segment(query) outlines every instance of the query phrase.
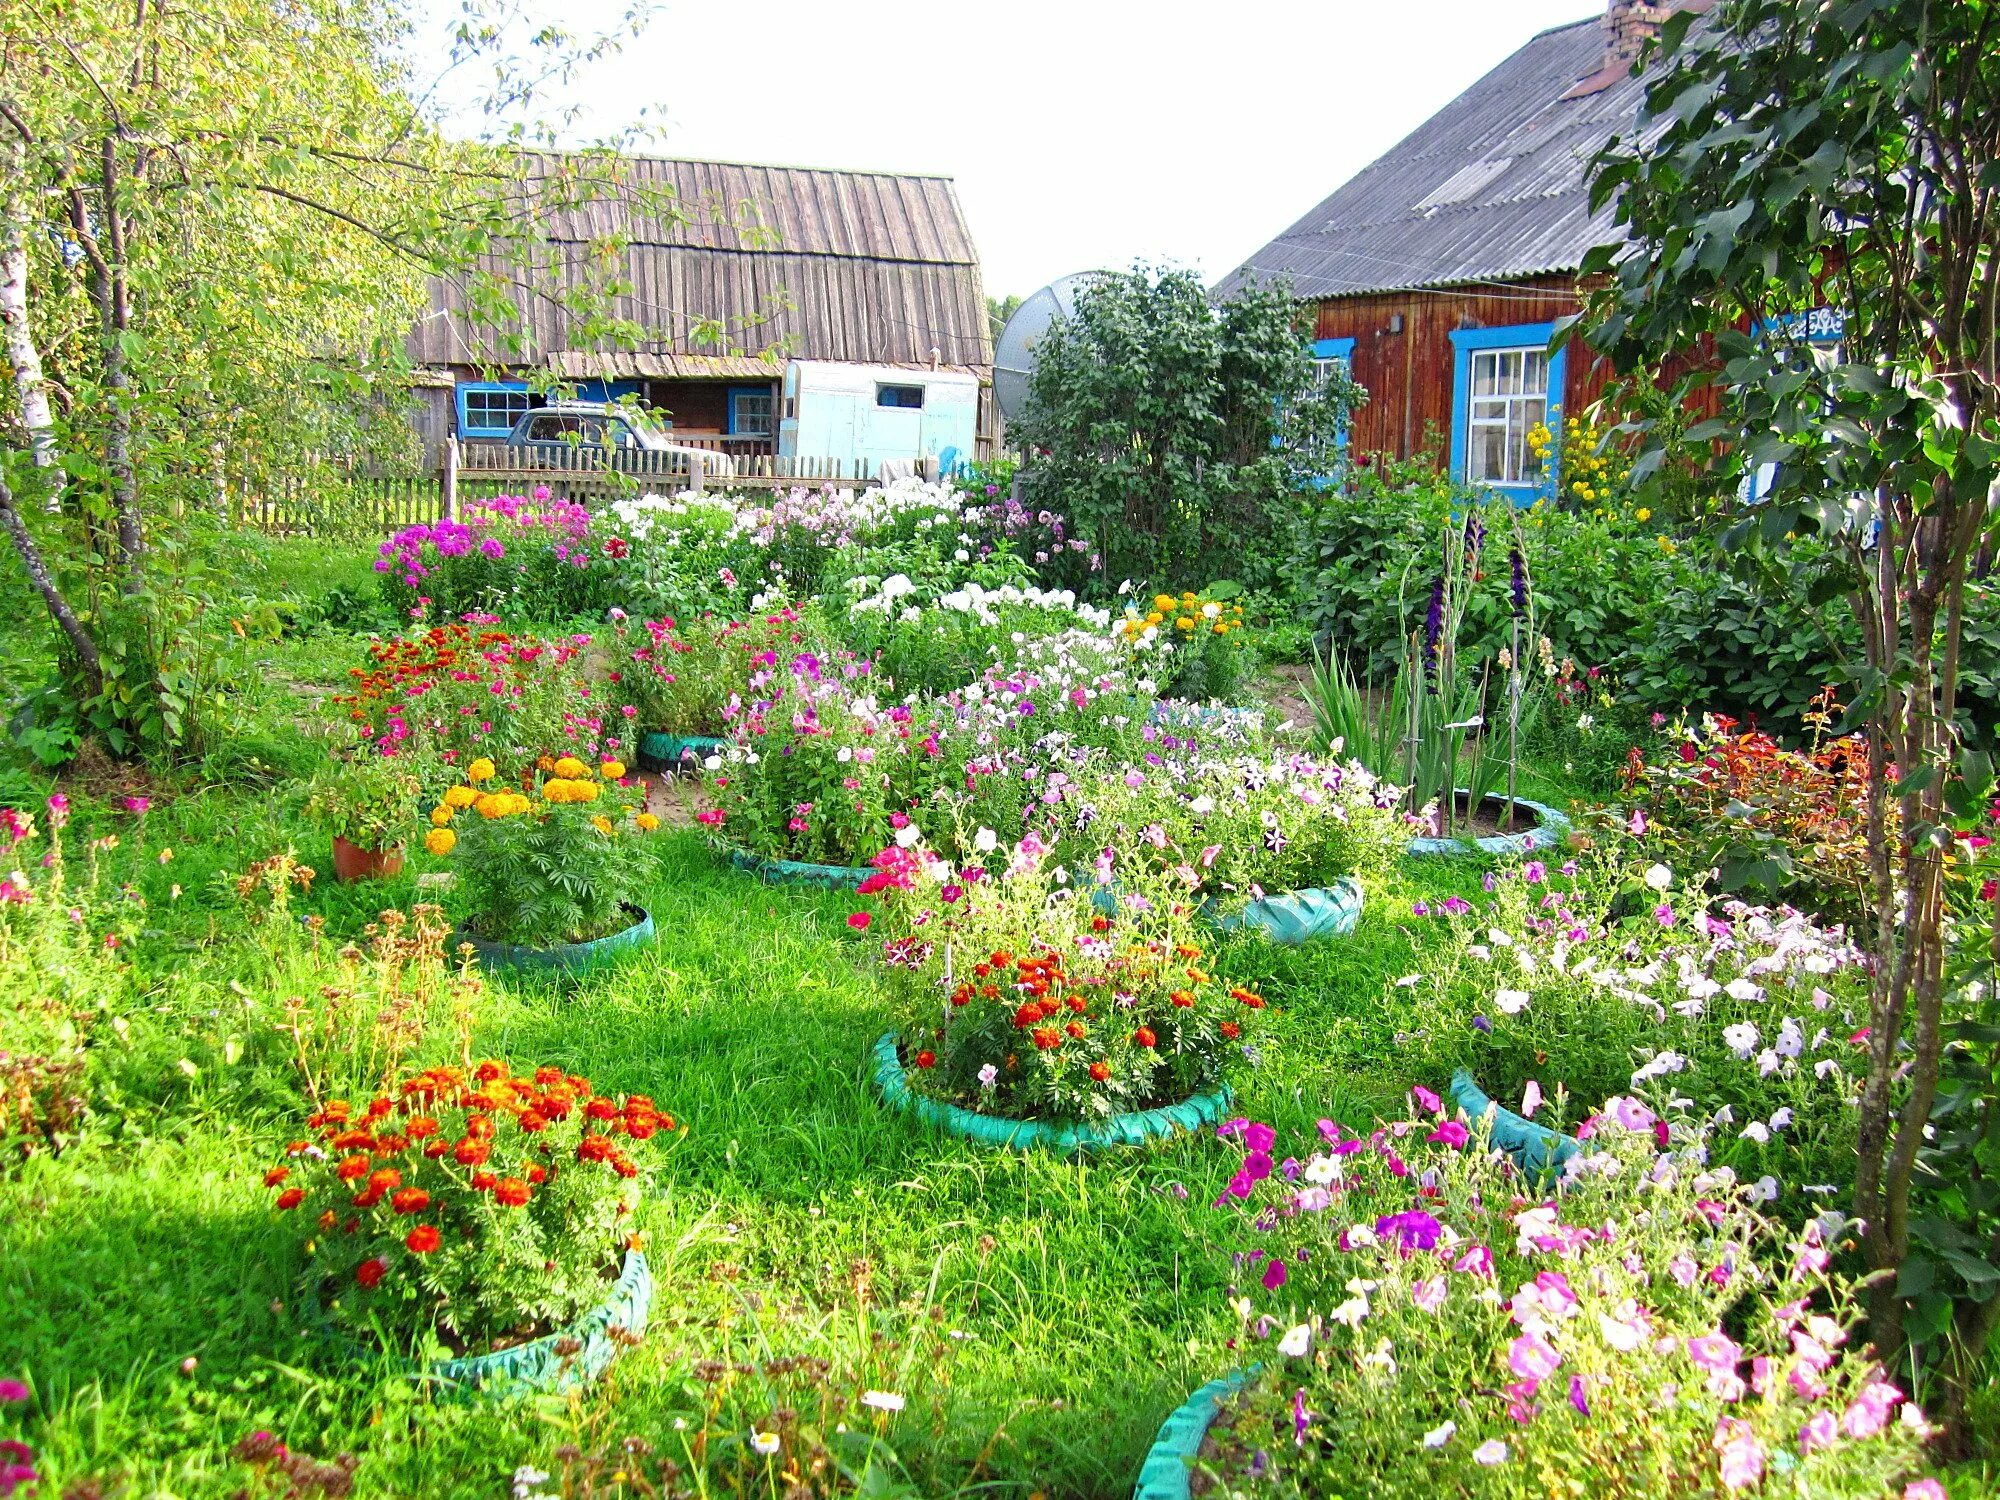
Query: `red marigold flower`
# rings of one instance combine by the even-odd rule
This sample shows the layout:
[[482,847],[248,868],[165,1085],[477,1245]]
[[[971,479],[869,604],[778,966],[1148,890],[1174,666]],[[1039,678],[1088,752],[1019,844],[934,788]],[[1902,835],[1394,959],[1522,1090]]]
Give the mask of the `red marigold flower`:
[[925,1049],[917,1053],[915,1060],[916,1066],[921,1069],[929,1069],[935,1067],[937,1059],[933,1050]]
[[379,1097],[370,1102],[367,1112],[368,1118],[372,1120],[381,1118],[392,1112],[394,1105],[390,1099]]
[[428,1159],[438,1159],[447,1154],[452,1148],[452,1144],[441,1136],[427,1142],[423,1149],[422,1154]]
[[526,1204],[529,1200],[531,1193],[528,1183],[518,1178],[508,1177],[500,1180],[494,1190],[495,1201],[507,1207],[518,1207]]
[[273,1187],[278,1185],[290,1176],[290,1167],[279,1166],[271,1169],[265,1174],[263,1182],[266,1187]]
[[411,1230],[405,1238],[406,1247],[414,1253],[421,1255],[435,1251],[441,1245],[441,1234],[435,1226],[426,1224],[417,1226]]
[[1033,1033],[1033,1039],[1038,1050],[1051,1050],[1062,1046],[1062,1034],[1052,1027],[1037,1027]]
[[615,1118],[619,1112],[613,1102],[600,1096],[588,1101],[584,1108],[585,1117],[592,1120],[605,1121]]
[[481,1166],[490,1156],[490,1147],[485,1141],[475,1140],[469,1136],[459,1142],[453,1152],[454,1158],[460,1165],[471,1166]]
[[518,1122],[520,1129],[527,1133],[536,1133],[546,1128],[549,1122],[546,1116],[534,1109],[524,1110],[519,1117]]
[[370,1158],[364,1155],[353,1155],[341,1161],[336,1169],[336,1174],[342,1181],[352,1181],[361,1177],[368,1172],[371,1164]]
[[609,1138],[601,1135],[587,1134],[580,1139],[576,1153],[578,1160],[597,1162],[608,1160],[613,1154],[613,1147]]
[[859,931],[864,931],[869,927],[872,921],[872,915],[867,911],[850,913],[846,920],[850,928]]
[[1151,1048],[1157,1045],[1157,1036],[1151,1028],[1142,1026],[1136,1030],[1133,1036],[1134,1044],[1142,1048]]
[[544,1065],[536,1068],[532,1079],[538,1086],[546,1088],[563,1080],[563,1075],[560,1069],[548,1065]]
[[381,1190],[371,1187],[351,1197],[351,1202],[354,1207],[362,1209],[371,1209],[382,1201],[384,1194]]
[[416,1187],[406,1187],[394,1193],[390,1199],[393,1210],[400,1216],[422,1212],[430,1204],[430,1195],[427,1190]]
[[627,1179],[637,1178],[638,1170],[635,1164],[623,1156],[613,1158],[612,1165],[614,1170],[619,1177]]
[[526,1169],[527,1180],[532,1184],[540,1184],[547,1180],[549,1173],[541,1164],[531,1164]]
[[401,1185],[401,1173],[394,1168],[381,1168],[371,1174],[369,1180],[370,1189],[384,1193],[392,1192]]
[[275,1201],[277,1209],[288,1210],[296,1208],[303,1202],[306,1195],[303,1189],[295,1187],[281,1192]]
[[337,1221],[337,1215],[333,1210],[327,1209],[321,1213],[317,1222],[322,1231],[330,1232],[334,1228]]
[[474,1172],[470,1180],[472,1188],[478,1191],[491,1191],[497,1184],[498,1179],[493,1172],[484,1170]]
[[1080,1023],[1072,1021],[1066,1024],[1064,1031],[1073,1039],[1082,1039],[1085,1034],[1085,1029]]
[[1195,998],[1192,993],[1184,990],[1170,991],[1170,999],[1173,1005],[1180,1008],[1192,1008],[1195,1004]]
[[422,1140],[438,1134],[439,1126],[435,1119],[425,1116],[414,1116],[406,1124],[406,1133],[410,1138]]
[[475,1077],[482,1083],[494,1081],[507,1075],[503,1064],[493,1060],[487,1060],[480,1063],[475,1070]]
[[1235,1039],[1241,1035],[1241,1027],[1235,1022],[1222,1022],[1220,1029],[1223,1036],[1230,1039]]
[[373,1288],[382,1280],[388,1269],[388,1262],[380,1256],[363,1261],[356,1269],[355,1280],[365,1288]]
[[643,1141],[648,1139],[659,1129],[659,1120],[655,1117],[648,1116],[635,1118],[628,1121],[625,1127],[633,1140]]
[[1098,1082],[1104,1082],[1109,1079],[1111,1070],[1105,1062],[1099,1061],[1091,1064],[1088,1070],[1090,1078]]

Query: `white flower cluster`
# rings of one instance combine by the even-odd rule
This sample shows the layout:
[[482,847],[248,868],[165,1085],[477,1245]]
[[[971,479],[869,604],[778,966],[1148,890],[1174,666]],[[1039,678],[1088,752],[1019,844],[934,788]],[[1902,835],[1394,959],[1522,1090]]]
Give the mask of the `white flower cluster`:
[[656,493],[618,499],[611,504],[610,510],[630,539],[642,541],[649,539],[657,526],[671,531],[679,529],[675,523],[691,516],[701,517],[704,513],[719,520],[734,520],[737,508],[727,496],[686,491],[671,497]]

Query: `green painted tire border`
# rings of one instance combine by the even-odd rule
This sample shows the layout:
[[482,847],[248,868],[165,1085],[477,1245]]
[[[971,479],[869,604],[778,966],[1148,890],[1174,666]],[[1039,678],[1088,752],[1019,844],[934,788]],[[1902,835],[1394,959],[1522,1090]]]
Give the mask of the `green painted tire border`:
[[[1453,837],[1421,837],[1410,840],[1406,852],[1411,858],[1488,856],[1510,857],[1557,848],[1571,825],[1566,815],[1553,807],[1524,797],[1515,797],[1515,805],[1533,810],[1539,819],[1536,828],[1513,834],[1499,834],[1473,839]],[[1482,799],[1482,803],[1505,802],[1504,794],[1494,793]],[[1469,795],[1468,789],[1456,789],[1455,795]]]
[[[1365,892],[1359,881],[1350,876],[1341,876],[1325,886],[1274,894],[1246,904],[1239,913],[1215,914],[1213,902],[1204,904],[1201,915],[1213,926],[1222,931],[1262,930],[1274,943],[1284,946],[1302,946],[1308,942],[1351,936],[1365,908]],[[1296,938],[1284,935],[1291,924],[1281,915],[1285,903],[1296,898],[1324,893],[1338,904],[1341,912],[1327,928]]]
[[715,737],[647,732],[638,737],[637,756],[641,768],[661,772],[677,773],[686,769],[686,758],[691,752],[695,762],[694,769],[700,769],[699,761],[707,754],[719,753],[726,748],[727,741]]
[[719,845],[735,868],[772,884],[793,884],[818,886],[830,890],[853,889],[875,872],[872,868],[831,866],[763,857],[735,846]]
[[[317,1293],[317,1279],[308,1272],[301,1287],[317,1336],[355,1360],[380,1365],[438,1387],[445,1397],[570,1391],[595,1379],[610,1363],[620,1348],[608,1331],[615,1324],[634,1337],[645,1333],[655,1284],[649,1264],[641,1251],[625,1250],[620,1274],[601,1303],[562,1329],[526,1343],[486,1354],[423,1362],[368,1347],[334,1325]],[[575,1338],[583,1347],[566,1358],[555,1351],[558,1341]]]
[[1567,1163],[1584,1149],[1576,1138],[1540,1125],[1500,1105],[1481,1090],[1469,1071],[1462,1067],[1454,1072],[1448,1090],[1453,1102],[1475,1122],[1490,1115],[1489,1140],[1494,1148],[1505,1152],[1524,1176],[1545,1190],[1557,1181]]
[[1138,1146],[1221,1123],[1234,1098],[1226,1083],[1176,1104],[1116,1115],[1102,1124],[1062,1126],[1036,1121],[986,1115],[924,1097],[911,1089],[899,1055],[897,1034],[889,1031],[872,1048],[875,1085],[887,1105],[955,1135],[991,1147],[1023,1151],[1043,1149],[1067,1156],[1089,1151]]
[[595,940],[544,949],[487,941],[461,927],[455,928],[446,950],[448,955],[455,954],[461,944],[471,944],[482,967],[578,974],[651,942],[656,934],[652,916],[645,908],[629,903],[620,903],[624,911],[636,914],[638,920],[620,931]]
[[1191,1467],[1223,1403],[1239,1391],[1257,1374],[1258,1365],[1228,1373],[1200,1387],[1163,1422],[1141,1468],[1133,1492],[1134,1500],[1189,1500]]

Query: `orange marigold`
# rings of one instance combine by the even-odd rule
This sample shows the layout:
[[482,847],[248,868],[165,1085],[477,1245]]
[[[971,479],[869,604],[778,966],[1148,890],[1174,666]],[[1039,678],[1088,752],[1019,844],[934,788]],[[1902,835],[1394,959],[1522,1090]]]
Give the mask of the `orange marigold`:
[[531,1195],[529,1184],[519,1178],[509,1177],[500,1179],[494,1190],[494,1200],[504,1206],[515,1207],[526,1205]]
[[411,1230],[405,1238],[406,1247],[412,1252],[421,1255],[435,1251],[441,1245],[441,1234],[435,1226],[426,1224],[417,1226]]

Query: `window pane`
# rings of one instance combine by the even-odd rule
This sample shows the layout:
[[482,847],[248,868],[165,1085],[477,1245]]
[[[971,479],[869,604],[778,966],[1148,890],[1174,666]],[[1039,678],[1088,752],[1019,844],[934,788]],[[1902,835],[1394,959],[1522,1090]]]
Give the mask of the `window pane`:
[[1471,395],[1476,396],[1487,396],[1494,394],[1495,361],[1492,355],[1484,353],[1476,353],[1472,356],[1471,369]]
[[1527,395],[1545,395],[1547,391],[1547,351],[1527,351],[1524,355],[1525,376],[1523,390]]
[[1489,425],[1475,428],[1471,434],[1468,461],[1468,478],[1474,481],[1501,482],[1505,480],[1505,456],[1506,440],[1505,427]]

